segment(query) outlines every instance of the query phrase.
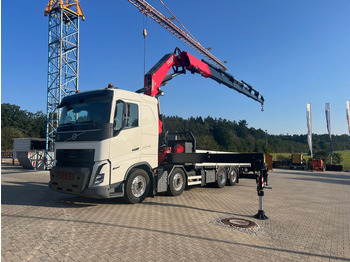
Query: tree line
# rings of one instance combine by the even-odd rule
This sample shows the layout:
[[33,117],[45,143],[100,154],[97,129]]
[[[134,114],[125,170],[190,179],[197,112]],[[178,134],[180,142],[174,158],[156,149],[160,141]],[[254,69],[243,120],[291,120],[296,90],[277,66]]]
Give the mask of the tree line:
[[[171,132],[180,132],[191,131],[197,139],[197,149],[207,149],[228,151],[241,152],[288,153],[308,153],[309,151],[306,134],[298,135],[273,135],[268,133],[261,129],[257,129],[253,127],[249,127],[246,120],[232,121],[220,118],[216,119],[209,116],[205,118],[199,117],[193,117],[186,119],[176,116],[165,117],[165,129]],[[313,152],[329,150],[330,147],[328,134],[313,134]],[[350,150],[350,142],[349,135],[332,135],[332,145],[334,151],[341,150]]]
[[13,148],[13,138],[21,138],[25,137],[38,138],[45,138],[46,134],[46,115],[42,111],[38,111],[35,113],[29,112],[20,108],[20,106],[6,103],[1,103],[1,151],[11,151]]
[[[196,138],[198,149],[206,149],[238,152],[293,153],[309,152],[307,141],[307,135],[277,135],[267,134],[264,130],[255,128],[249,126],[246,120],[232,121],[220,118],[213,118],[209,116],[205,118],[199,117],[191,117],[186,119],[176,116],[169,116],[164,118],[165,129],[171,132],[184,132],[191,131]],[[38,138],[44,138],[46,135],[46,115],[41,111],[34,113],[23,110],[17,105],[2,103],[1,108],[1,150],[12,150],[13,144],[13,138],[29,137]],[[332,135],[333,150],[350,150],[349,135]],[[329,136],[326,134],[321,135],[313,134],[313,151],[329,150]]]

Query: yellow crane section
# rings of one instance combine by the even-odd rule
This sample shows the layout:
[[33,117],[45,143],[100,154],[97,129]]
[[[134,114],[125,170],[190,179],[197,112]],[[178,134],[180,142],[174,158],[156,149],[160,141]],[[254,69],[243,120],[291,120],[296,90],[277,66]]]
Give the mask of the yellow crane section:
[[82,18],[83,22],[85,19],[85,17],[82,10],[78,0],[50,0],[44,12],[45,17],[46,16],[52,12],[53,10],[64,9],[68,11],[72,12],[78,16]]

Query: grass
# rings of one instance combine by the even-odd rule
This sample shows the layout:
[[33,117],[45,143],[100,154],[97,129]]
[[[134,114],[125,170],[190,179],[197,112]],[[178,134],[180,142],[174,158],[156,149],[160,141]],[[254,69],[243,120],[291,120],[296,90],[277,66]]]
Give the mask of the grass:
[[[335,151],[333,152],[340,153],[343,159],[341,163],[342,166],[343,164],[343,171],[350,171],[350,150],[345,150],[341,151]],[[281,155],[289,159],[291,158],[291,153],[271,153],[271,154],[273,157],[273,159],[276,159],[277,155]],[[307,153],[303,153],[303,157],[307,162],[310,157]]]

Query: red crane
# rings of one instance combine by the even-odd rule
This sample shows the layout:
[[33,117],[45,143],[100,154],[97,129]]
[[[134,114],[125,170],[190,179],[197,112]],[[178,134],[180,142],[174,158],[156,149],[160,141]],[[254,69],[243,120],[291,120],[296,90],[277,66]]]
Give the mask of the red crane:
[[[176,48],[174,52],[164,55],[148,72],[145,76],[144,87],[135,92],[141,93],[158,98],[162,93],[160,87],[177,75],[184,74],[188,71],[199,74],[206,78],[210,78],[217,82],[237,91],[254,100],[261,103],[263,109],[264,97],[250,85],[243,81],[239,81],[230,74],[219,68],[195,57],[186,52],[181,52],[179,48]],[[159,121],[159,133],[163,133],[163,123],[160,116]],[[172,67],[174,73],[167,74]]]

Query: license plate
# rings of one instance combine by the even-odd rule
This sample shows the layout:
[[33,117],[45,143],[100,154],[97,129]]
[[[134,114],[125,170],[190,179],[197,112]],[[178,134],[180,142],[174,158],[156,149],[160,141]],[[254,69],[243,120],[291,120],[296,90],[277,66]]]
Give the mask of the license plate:
[[73,180],[74,176],[74,174],[70,172],[64,172],[62,171],[57,173],[57,177],[58,179],[67,180]]

